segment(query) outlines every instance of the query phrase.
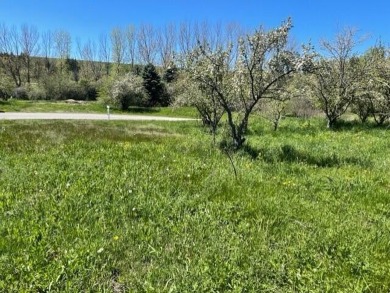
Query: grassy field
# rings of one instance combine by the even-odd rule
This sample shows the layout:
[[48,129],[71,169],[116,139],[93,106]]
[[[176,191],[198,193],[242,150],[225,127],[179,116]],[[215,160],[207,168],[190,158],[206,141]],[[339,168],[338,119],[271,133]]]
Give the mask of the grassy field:
[[[41,101],[19,100],[14,99],[7,101],[0,101],[0,111],[9,112],[70,112],[93,113],[106,113],[107,109],[106,106],[94,101],[79,102],[71,103],[63,101],[54,102],[52,101]],[[160,116],[183,117],[195,118],[197,115],[195,108],[183,107],[178,108],[174,107],[146,108],[133,107],[126,111],[121,111],[111,108],[110,112],[114,114],[129,114],[156,115]]]
[[180,122],[0,121],[0,291],[9,292],[388,292],[390,288],[390,151],[390,132],[386,129],[347,125],[336,131],[325,131],[322,120],[283,119],[280,131],[274,132],[261,119],[253,122],[248,140],[250,146],[232,157],[238,172],[237,180],[227,156],[212,146],[210,136],[199,128],[198,122]]

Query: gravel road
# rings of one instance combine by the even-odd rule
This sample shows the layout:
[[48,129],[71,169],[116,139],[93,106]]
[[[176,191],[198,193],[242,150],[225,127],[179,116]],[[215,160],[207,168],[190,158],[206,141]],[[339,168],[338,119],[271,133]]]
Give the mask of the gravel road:
[[120,115],[110,114],[109,116],[106,114],[100,114],[78,113],[33,113],[11,112],[0,112],[0,120],[138,120],[145,121],[149,120],[160,121],[189,121],[197,119],[185,118],[180,118],[157,116],[135,115]]

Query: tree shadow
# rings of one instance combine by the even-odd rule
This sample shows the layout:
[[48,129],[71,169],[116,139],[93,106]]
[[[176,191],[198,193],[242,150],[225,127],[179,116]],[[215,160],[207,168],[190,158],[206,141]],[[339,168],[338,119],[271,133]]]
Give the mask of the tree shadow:
[[[9,102],[7,101],[3,101],[5,100],[0,99],[0,107],[3,106],[9,105]],[[1,108],[0,109],[0,113],[5,113],[5,110]]]
[[160,110],[159,108],[143,107],[132,106],[128,108],[127,112],[134,113],[156,113],[160,112]]
[[373,121],[367,121],[363,123],[357,120],[345,121],[347,120],[339,120],[334,126],[331,130],[338,132],[347,131],[362,131],[376,129],[388,129],[389,127],[389,122],[385,122],[384,124],[380,125],[379,125]]
[[309,165],[320,167],[338,167],[344,165],[357,165],[363,167],[368,167],[372,166],[372,162],[367,159],[353,156],[349,157],[343,157],[334,153],[330,155],[313,155],[305,151],[298,150],[290,145],[286,144],[280,147],[266,148],[255,148],[249,145],[245,145],[240,151],[242,155],[248,156],[252,159],[260,159],[268,163],[286,162],[291,163],[303,163]]

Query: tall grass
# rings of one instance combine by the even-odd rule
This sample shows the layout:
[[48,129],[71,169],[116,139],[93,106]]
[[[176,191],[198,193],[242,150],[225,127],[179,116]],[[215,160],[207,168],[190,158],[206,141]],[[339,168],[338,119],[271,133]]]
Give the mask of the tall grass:
[[66,121],[2,122],[0,130],[0,291],[19,292],[77,292],[82,291],[137,292],[387,292],[390,288],[390,217],[389,208],[390,135],[386,129],[348,128],[333,132],[321,130],[321,120],[290,120],[282,122],[280,131],[274,132],[260,120],[253,122],[248,148],[232,157],[239,174],[236,180],[227,156],[212,146],[211,139],[195,122],[84,122]]

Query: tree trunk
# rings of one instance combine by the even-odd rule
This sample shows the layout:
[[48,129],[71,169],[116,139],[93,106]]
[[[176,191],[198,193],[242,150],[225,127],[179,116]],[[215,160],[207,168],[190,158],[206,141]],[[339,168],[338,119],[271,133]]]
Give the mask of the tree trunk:
[[337,119],[335,118],[329,118],[328,116],[327,121],[327,128],[329,129],[333,129],[335,127]]

